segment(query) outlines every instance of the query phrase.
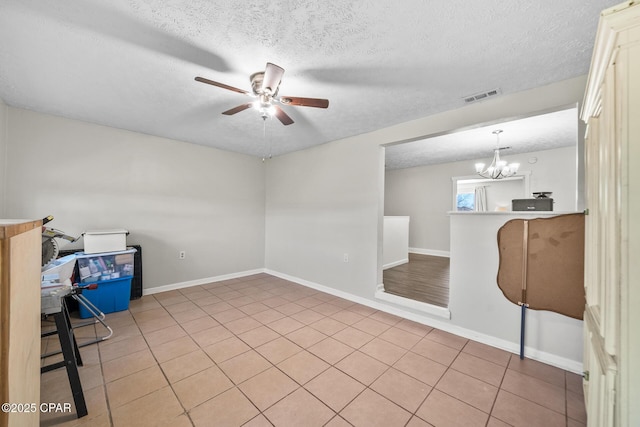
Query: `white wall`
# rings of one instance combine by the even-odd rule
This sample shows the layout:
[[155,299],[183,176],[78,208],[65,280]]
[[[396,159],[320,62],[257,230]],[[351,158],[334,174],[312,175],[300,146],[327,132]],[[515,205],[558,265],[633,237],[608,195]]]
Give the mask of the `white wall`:
[[450,163],[385,171],[384,211],[385,215],[406,215],[411,217],[409,241],[409,247],[414,248],[443,251],[449,251],[449,219],[446,213],[452,209],[452,184],[451,177],[459,175],[469,175],[467,162]]
[[0,218],[6,218],[5,211],[6,174],[5,176],[7,164],[7,148],[8,116],[8,107],[0,98]]
[[[362,285],[377,283],[378,236],[377,231],[382,219],[379,203],[378,172],[381,166],[381,149],[372,146],[367,138],[353,138],[349,144],[331,143],[271,159],[267,164],[266,187],[266,268],[296,277],[315,281],[355,295],[362,295]],[[349,262],[345,263],[342,256],[349,253]]]
[[383,269],[391,268],[409,262],[409,238],[410,218],[407,216],[385,216],[383,227]]
[[[515,218],[526,218],[549,217],[543,213],[518,212],[513,214],[503,213],[472,214],[466,213],[451,215],[451,247],[449,309],[454,317],[456,324],[468,330],[491,331],[491,341],[495,343],[513,341],[520,336],[520,307],[506,299],[497,284],[496,277],[500,260],[496,237],[499,229],[506,222]],[[542,357],[553,364],[579,371],[579,366],[571,361],[580,361],[582,357],[582,321],[552,312],[539,310],[527,310],[526,314],[525,353],[526,357]]]
[[[470,176],[474,174],[474,165],[478,160],[463,161],[402,169],[389,170],[385,171],[385,186],[384,211],[385,215],[406,215],[411,217],[409,247],[427,250],[449,251],[449,219],[447,212],[452,210],[453,193],[452,176]],[[522,171],[530,171],[531,191],[553,191],[554,211],[574,211],[576,207],[576,146],[555,149],[509,156],[509,162],[520,162]],[[534,164],[529,164],[527,160],[535,157],[539,160]],[[493,210],[491,203],[488,210]]]
[[[264,261],[264,164],[257,158],[185,143],[9,107],[8,148],[9,161],[6,176],[7,204],[4,215],[8,217],[41,218],[49,214],[56,218],[50,225],[72,235],[80,235],[84,230],[123,228],[130,230],[128,244],[141,244],[143,252],[143,283],[147,288],[263,268]],[[186,250],[186,260],[178,260],[179,250]]]
[[[382,279],[382,222],[384,202],[384,144],[424,136],[573,104],[582,100],[585,76],[514,94],[271,159],[264,165],[259,159],[165,139],[9,108],[7,188],[5,216],[38,218],[52,213],[56,218],[52,226],[76,235],[87,229],[123,227],[131,231],[130,243],[140,243],[144,250],[145,288],[266,267],[269,271],[350,295],[393,311],[403,307],[375,300],[374,294]],[[415,309],[407,309],[408,315],[470,337],[499,337],[499,325],[514,320],[489,311],[484,323],[469,328],[458,323],[458,313],[452,312],[448,322]],[[560,358],[574,358],[575,347],[567,344],[582,338],[561,329],[554,337],[541,337],[537,347]],[[177,260],[178,250],[187,250],[187,260]],[[496,275],[477,279],[494,281]],[[349,262],[343,262],[343,253],[349,254]],[[485,315],[471,311],[467,315]]]
[[[266,266],[269,270],[375,302],[374,294],[382,276],[382,224],[384,180],[384,162],[382,144],[411,139],[485,123],[573,104],[582,100],[586,80],[584,76],[555,84],[501,97],[432,116],[275,158],[267,164],[266,209]],[[514,320],[489,313],[490,319],[487,325],[472,331],[476,335],[495,336],[494,326]],[[451,312],[451,320],[447,322],[415,310],[408,310],[434,323],[441,323],[452,328],[462,328],[457,323],[458,313]],[[544,343],[545,350],[561,357],[573,357],[575,350],[561,344],[548,346]],[[556,337],[542,337],[541,340],[558,340],[565,343],[582,340],[561,330]],[[350,262],[344,263],[341,257],[344,252],[350,253]],[[401,308],[389,303],[379,303],[394,309]],[[478,280],[496,280],[494,276]]]

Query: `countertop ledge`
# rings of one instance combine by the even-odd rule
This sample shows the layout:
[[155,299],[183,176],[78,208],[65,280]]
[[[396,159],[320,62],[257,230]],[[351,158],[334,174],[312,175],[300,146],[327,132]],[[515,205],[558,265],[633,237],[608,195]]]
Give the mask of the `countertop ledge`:
[[510,216],[555,216],[560,215],[571,214],[584,213],[584,211],[488,211],[484,212],[468,211],[448,211],[447,214],[450,215],[473,216],[495,215]]

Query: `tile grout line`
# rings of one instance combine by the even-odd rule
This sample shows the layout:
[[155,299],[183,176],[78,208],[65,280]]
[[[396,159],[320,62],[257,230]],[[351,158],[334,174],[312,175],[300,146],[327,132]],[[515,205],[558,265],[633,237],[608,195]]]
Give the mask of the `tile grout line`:
[[[511,355],[502,375],[498,389],[490,410],[489,415],[487,422],[488,423],[493,415],[493,411],[497,402],[498,396],[503,389],[502,390],[502,385],[506,376],[511,358],[514,355]],[[502,421],[506,423],[506,421],[502,420],[500,421]],[[498,417],[494,417],[494,418],[499,419]]]
[[[217,362],[211,358],[211,356],[198,344],[199,349],[205,352],[214,365],[224,374],[233,386],[232,388],[237,388],[240,393],[255,407],[258,412],[262,415],[271,423],[271,422],[266,416],[263,411],[259,409],[256,405],[245,393],[240,387],[240,385],[244,383],[266,371],[267,370],[264,370],[256,374],[249,378],[248,378],[241,382],[236,384],[226,373],[223,369],[221,369]],[[277,404],[277,403],[281,401],[296,391],[301,388],[303,388],[304,387],[296,382],[280,369],[277,365],[273,364],[270,360],[266,359],[264,360],[266,360],[270,363],[271,367],[266,369],[268,370],[272,367],[278,369],[278,371],[282,373],[293,381],[295,382],[298,387],[294,390],[286,395],[282,397],[271,405],[270,404],[269,408]],[[244,354],[251,350],[256,351],[259,355],[260,353],[261,352],[257,352],[256,348],[245,342],[239,335],[232,331],[226,328],[224,323],[219,322],[221,326],[225,327],[225,329],[229,331],[234,337],[246,343],[249,348],[248,350],[225,360],[230,360],[242,354]],[[212,397],[206,401],[199,404],[198,406],[199,406],[207,402],[225,392],[231,389],[231,388],[228,389]],[[283,335],[276,331],[273,331],[279,335],[279,337],[284,337],[285,339],[287,338]],[[258,325],[258,327],[250,329],[251,330],[244,331],[241,333],[248,332],[259,327]],[[246,317],[250,317],[253,318],[249,314],[242,312],[244,313]],[[261,326],[269,327],[266,325],[261,324]],[[234,307],[235,309],[239,309],[239,307]],[[189,332],[185,332],[190,336]],[[268,408],[265,408],[265,412],[268,409]],[[173,387],[169,381],[169,384]],[[266,344],[267,343],[263,343],[262,345]],[[269,342],[273,341],[272,339],[271,341],[267,341]],[[330,409],[333,411],[333,409],[329,408]],[[215,318],[213,319],[217,321]],[[334,414],[336,414],[335,412],[334,410]],[[293,357],[294,355],[290,356]],[[254,416],[252,419],[255,418]],[[252,420],[247,421],[248,422]],[[165,309],[166,311],[166,306]],[[291,316],[286,316],[289,317]]]
[[[330,422],[338,417],[350,424],[352,424],[339,414],[362,395],[367,389],[372,393],[401,409],[409,414],[409,418],[406,424],[411,422],[412,417],[421,418],[416,414],[428,399],[450,369],[486,384],[484,380],[457,370],[452,366],[461,356],[463,352],[467,355],[475,357],[481,360],[504,368],[501,376],[499,385],[497,387],[490,383],[486,383],[497,389],[496,395],[493,399],[485,425],[490,421],[497,402],[497,398],[501,391],[509,392],[502,388],[514,354],[510,355],[509,360],[506,367],[487,359],[465,351],[464,350],[472,340],[466,340],[465,344],[460,349],[428,337],[438,329],[432,328],[424,335],[403,328],[398,325],[402,322],[402,318],[394,323],[387,323],[394,318],[386,318],[377,314],[382,312],[377,310],[368,311],[362,315],[363,311],[349,310],[358,304],[351,304],[347,307],[341,305],[331,304],[340,300],[336,297],[330,299],[324,298],[317,298],[318,295],[323,294],[319,291],[310,292],[299,292],[298,288],[292,288],[288,291],[281,291],[286,288],[286,284],[281,286],[280,283],[276,285],[267,286],[268,280],[261,284],[262,278],[257,278],[252,280],[253,284],[246,285],[239,289],[233,289],[233,283],[229,282],[209,289],[202,288],[202,290],[219,299],[220,301],[200,306],[190,299],[188,294],[184,294],[178,289],[176,294],[163,299],[168,302],[171,298],[176,298],[176,302],[171,302],[165,306],[158,298],[152,295],[153,301],[160,307],[149,307],[148,309],[133,312],[129,311],[131,317],[142,337],[148,349],[151,353],[156,366],[161,370],[164,379],[170,387],[174,397],[179,403],[183,411],[179,416],[185,415],[191,424],[195,426],[195,422],[191,418],[190,413],[179,398],[172,384],[167,376],[151,346],[147,336],[156,331],[151,331],[144,334],[140,328],[140,324],[133,313],[141,313],[158,308],[162,308],[162,313],[167,313],[185,335],[196,344],[197,350],[203,352],[211,363],[230,381],[231,387],[222,392],[215,395],[203,402],[199,403],[196,407],[200,406],[222,394],[234,388],[236,388],[244,398],[250,402],[252,406],[259,412],[249,420],[244,422],[245,424],[260,416],[264,417],[270,424],[273,424],[271,420],[265,416],[265,412],[288,397],[302,389],[313,396],[333,413],[332,417],[326,422]],[[270,404],[264,411],[260,410],[252,400],[241,390],[239,386],[266,371],[265,369],[236,384],[212,357],[193,337],[184,327],[183,324],[206,317],[211,318],[231,334],[232,337],[238,340],[248,347],[245,351],[226,359],[220,363],[225,362],[248,352],[253,351],[267,360],[270,369],[274,367],[292,381],[297,387],[292,391],[281,397],[275,402]],[[346,355],[333,363],[328,363],[328,367],[322,370],[311,378],[307,380],[302,384],[297,381],[290,376],[279,366],[263,356],[257,349],[257,348],[282,338],[301,348],[301,351],[295,353],[278,362],[280,363],[290,359],[303,352],[306,352],[326,362],[328,362],[308,349],[318,343],[315,343],[308,347],[304,347],[291,340],[287,335],[297,331],[306,327],[308,327],[321,334],[327,336],[318,342],[322,342],[328,338],[332,338],[340,343],[347,344],[333,337],[347,328],[352,328],[363,333],[368,334],[374,337],[358,348],[347,345],[351,351]],[[435,383],[413,411],[405,409],[404,407],[387,397],[382,395],[371,387],[383,376],[390,372],[396,363],[409,353],[423,357],[435,363],[442,365],[443,364],[429,357],[415,352],[416,346],[425,339],[454,350],[457,352],[455,356]],[[340,410],[336,411],[321,399],[306,388],[308,384],[331,368],[335,369],[364,386],[362,390],[342,406]],[[384,364],[385,369],[371,381],[368,385],[361,382],[336,366],[340,362],[356,352],[361,353],[375,360]],[[237,319],[248,318],[256,320],[259,325],[246,330],[236,333],[227,328],[225,324],[235,321],[231,320],[224,323],[220,322],[214,315],[206,311],[202,308],[222,302],[228,304],[228,309],[215,314],[218,314],[233,310],[241,312],[243,316]],[[390,364],[377,358],[361,350],[363,347],[377,339],[385,343],[402,350],[402,356]],[[298,313],[286,314],[278,310],[278,307],[289,304],[295,304],[302,300],[308,299],[307,304],[315,302],[308,298],[314,298],[322,302],[312,306],[300,305],[305,310],[310,310],[322,316],[321,318],[310,323],[303,322],[299,321],[293,316]],[[280,319],[272,321],[267,325],[252,316],[271,310],[283,315],[283,319],[289,319],[297,322],[302,325],[284,334],[280,333],[268,325],[276,322]],[[197,305],[200,310],[204,311],[206,315],[183,322],[179,321],[173,316],[187,311],[187,310],[178,311],[177,313],[173,313],[169,310],[171,306],[187,302]],[[277,334],[276,338],[271,339],[254,346],[239,336],[262,327],[265,327]],[[267,308],[252,314],[246,312],[241,308],[251,304],[260,303],[267,299],[282,297],[285,293],[290,298],[283,298],[289,302],[275,306],[265,305]],[[417,338],[416,342],[412,344],[407,348],[392,341],[392,335],[384,337],[382,335],[395,328]],[[102,379],[102,388],[105,395],[105,401],[110,425],[114,426],[113,416],[107,390],[107,383],[104,376],[104,368],[100,349],[97,345],[97,353],[100,366],[100,372]],[[373,334],[353,326],[353,325],[367,319],[383,324],[387,327],[381,332]],[[251,298],[250,294],[242,291],[250,288],[253,286],[259,288],[261,295],[266,297],[265,293],[271,293],[270,297],[254,299],[253,301],[241,304],[237,306],[230,302],[236,299]],[[567,374],[565,370],[563,377],[564,389],[563,387],[564,394],[565,424],[574,419],[569,416],[569,402]],[[334,329],[330,324],[322,325],[328,329],[319,330],[310,325],[323,321],[328,319],[337,322],[345,327],[328,335],[325,331],[330,331]],[[332,316],[343,311],[348,311],[363,318],[349,324]],[[543,379],[512,369],[515,372],[528,378],[553,386],[559,387]],[[529,399],[510,393],[531,403],[552,411],[558,413],[554,410]],[[478,409],[475,406],[444,392],[440,391],[448,396],[473,408]],[[224,287],[228,290],[215,295],[209,290],[223,288]],[[400,371],[405,375],[423,384],[428,385],[421,380],[409,374]],[[197,374],[203,371],[199,371],[175,382],[176,383]],[[180,296],[184,297],[187,301],[178,301]],[[165,362],[184,356],[184,355],[173,357]],[[277,290],[278,292],[272,294],[272,290]],[[326,304],[333,305],[334,307],[325,306]],[[210,344],[213,345],[224,340]],[[149,320],[154,320],[152,315]],[[228,298],[220,298],[225,295]],[[338,311],[333,311],[335,307]],[[381,316],[384,320],[380,320]],[[145,396],[135,398],[138,399]]]
[[[183,409],[182,415],[186,415],[188,419],[192,426],[194,425],[189,413],[182,402],[178,397],[174,389],[172,384],[164,371],[161,366],[161,365],[153,351],[145,334],[140,330],[142,336],[158,368],[162,374],[171,390],[175,398]],[[160,302],[154,296],[154,298],[169,315],[173,318],[173,317]],[[141,396],[135,399],[136,400],[149,395],[159,390],[155,390],[143,396]],[[138,322],[132,312],[131,314],[135,324],[139,327]],[[180,324],[178,322],[179,327],[184,330]],[[152,331],[151,333],[156,331]]]
[[113,418],[111,407],[107,390],[107,382],[104,376],[104,369],[102,361],[102,355],[100,349],[99,343],[96,343],[96,350],[98,354],[98,359],[100,366],[100,370],[103,388],[104,393],[105,397],[105,402],[107,409],[108,416],[109,422],[111,427],[114,427],[114,423]]
[[[229,377],[229,379],[234,386],[244,395],[248,398],[240,388],[240,384],[235,384]],[[167,312],[173,319],[173,314],[172,316],[168,309],[167,311],[167,306],[162,305],[162,304],[159,300],[158,302],[162,307],[166,313]],[[168,383],[171,387],[174,394],[175,396],[175,390],[173,390],[173,386],[164,373],[164,371],[163,370],[163,374]],[[146,338],[145,336],[144,338],[145,340],[145,341],[153,354],[153,350],[151,350],[149,343]],[[231,335],[232,334],[239,339],[242,340],[239,336],[234,333],[235,332],[230,331]],[[155,358],[155,353],[154,356],[154,360],[155,360],[157,365],[159,366],[160,364],[156,357]],[[305,389],[303,385],[299,385],[299,386],[296,390],[300,389],[298,388],[304,388],[307,392],[309,391]],[[277,368],[281,373],[282,371],[277,366],[272,364],[272,366]],[[219,368],[218,364],[213,360],[212,361],[216,367],[217,366]],[[334,409],[330,408],[334,413],[334,417],[336,415],[338,415],[338,413],[332,410]],[[285,337],[277,331],[273,331],[276,332],[281,337]],[[182,404],[182,402],[179,403],[183,406],[184,410],[185,409],[185,413],[188,413],[184,407]],[[201,346],[198,344],[199,349],[203,350]],[[186,334],[190,336],[190,335],[186,330],[185,332]],[[222,371],[225,375],[228,379],[228,377],[224,371]],[[256,407],[260,413],[263,413],[263,411],[261,411]],[[254,350],[255,350],[255,348],[251,346],[249,347]],[[329,316],[323,315],[323,318],[325,318]],[[391,368],[390,365],[385,372]],[[244,381],[243,382],[243,383],[249,380],[250,378],[249,378]],[[137,322],[134,316],[134,320],[136,323],[137,325]],[[181,327],[182,330],[183,329],[179,322],[177,322]],[[278,402],[283,399],[287,396],[284,396],[283,398],[278,401]],[[177,399],[177,395],[176,394],[176,398],[179,402],[181,400]],[[210,360],[212,358],[207,354]],[[334,365],[330,365],[330,367],[335,367]],[[368,388],[370,387],[366,386],[365,386],[365,391],[367,387]],[[321,375],[321,373],[320,372],[317,376]],[[275,402],[272,406],[276,404],[277,402]],[[224,328],[224,324],[220,324],[223,326]],[[326,407],[326,405],[323,401],[323,403]],[[300,328],[299,328],[295,330],[302,329]],[[267,327],[268,327],[268,325],[264,325]],[[376,379],[380,377],[379,375]],[[286,317],[290,317],[292,316],[288,316]],[[348,404],[344,406],[348,406]],[[323,304],[321,303],[322,304],[317,304],[319,305]],[[259,375],[259,372],[258,374],[255,375]],[[312,379],[308,380],[311,381]],[[215,396],[211,397],[214,398]],[[234,356],[235,357],[239,355]],[[249,401],[251,401],[250,398]],[[392,403],[396,404],[393,402],[392,402]],[[248,331],[243,331],[246,332]],[[293,332],[295,331],[290,331]],[[271,363],[270,360],[269,362]],[[327,370],[323,371],[324,372]],[[157,301],[157,299],[155,300]],[[320,314],[322,314],[321,312]],[[374,314],[373,312],[372,314]],[[249,316],[248,314],[247,316]],[[346,326],[348,326],[347,324]],[[255,329],[254,327],[253,329]],[[143,335],[144,337],[144,333]],[[249,351],[248,349],[247,351]],[[346,355],[345,357],[347,357]],[[327,369],[329,369],[328,367]],[[338,369],[337,367],[336,369]],[[263,370],[262,372],[264,372]],[[250,377],[252,378],[254,377]],[[175,318],[174,319],[175,321]],[[214,319],[215,321],[215,318]],[[226,330],[226,327],[225,328]],[[286,337],[285,338],[286,340]],[[293,355],[292,356],[293,358]],[[162,371],[162,368],[161,369]],[[284,375],[284,372],[283,373]],[[375,379],[374,380],[375,382]],[[355,397],[354,398],[355,400]],[[253,405],[253,402],[252,403]],[[255,404],[254,405],[255,407]]]

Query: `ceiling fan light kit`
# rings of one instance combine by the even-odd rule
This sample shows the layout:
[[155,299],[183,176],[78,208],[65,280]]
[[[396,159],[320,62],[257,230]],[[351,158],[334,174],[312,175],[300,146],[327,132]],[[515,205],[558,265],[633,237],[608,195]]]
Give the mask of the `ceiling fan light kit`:
[[251,92],[201,77],[196,77],[195,80],[201,82],[246,95],[257,99],[252,102],[246,103],[223,112],[224,115],[232,115],[245,110],[253,106],[259,113],[263,120],[275,116],[284,125],[289,125],[295,122],[276,103],[284,105],[301,106],[319,108],[328,108],[329,102],[327,99],[293,97],[289,96],[278,97],[278,93],[284,70],[283,68],[271,63],[267,63],[264,72],[258,72],[254,73],[250,76]]
[[258,111],[263,119],[264,120],[275,115],[276,111],[275,106],[270,103],[266,95],[259,95],[259,99],[251,103],[254,109]]
[[485,163],[476,163],[475,167],[477,174],[485,178],[492,179],[500,179],[516,175],[520,165],[519,163],[508,163],[505,161],[500,159],[500,150],[508,149],[511,147],[499,147],[499,135],[504,131],[500,130],[496,130],[491,132],[496,135],[496,147],[494,150],[494,156],[492,162],[485,170]]

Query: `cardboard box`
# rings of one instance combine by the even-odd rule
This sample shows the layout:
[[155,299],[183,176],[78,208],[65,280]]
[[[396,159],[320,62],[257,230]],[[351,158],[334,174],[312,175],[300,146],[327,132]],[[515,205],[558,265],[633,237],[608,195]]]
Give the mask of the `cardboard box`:
[[83,233],[84,241],[84,253],[87,254],[120,251],[126,250],[126,236],[130,233],[126,230],[122,229],[116,229],[112,230],[103,230],[87,231]]

